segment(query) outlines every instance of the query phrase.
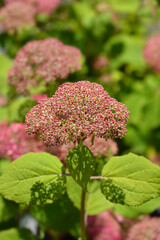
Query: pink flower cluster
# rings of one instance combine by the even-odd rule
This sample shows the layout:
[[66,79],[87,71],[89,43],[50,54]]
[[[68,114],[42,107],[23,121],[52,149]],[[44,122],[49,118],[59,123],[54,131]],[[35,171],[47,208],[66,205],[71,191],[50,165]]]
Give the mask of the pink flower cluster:
[[31,6],[35,9],[36,13],[44,13],[49,15],[54,9],[58,7],[61,2],[61,0],[5,0],[5,3],[15,2],[16,1],[20,2],[24,2],[28,4],[30,4],[30,6]]
[[45,147],[43,143],[35,136],[28,136],[26,133],[25,124],[21,123],[11,123],[10,127],[9,125],[8,127],[7,122],[3,122],[1,123],[0,124],[0,157],[5,158],[11,158],[11,160],[14,160],[19,157],[23,154],[30,152],[40,152],[45,151],[46,148]]
[[27,26],[31,26],[35,24],[34,18],[35,14],[35,10],[32,6],[27,3],[23,2],[13,1],[0,9],[0,27],[1,31],[14,32],[18,31],[17,30]]
[[121,228],[119,224],[117,222],[111,215],[108,211],[104,212],[94,216],[88,216],[87,229],[89,237],[90,240],[121,240]]
[[10,70],[8,76],[8,83],[16,87],[16,91],[19,93],[24,93],[28,92],[30,87],[37,86],[43,79],[46,84],[50,82],[54,82],[55,80],[64,79],[70,74],[81,69],[81,63],[80,63],[82,56],[80,51],[75,47],[69,46],[64,44],[58,40],[53,38],[48,39],[28,42],[23,48],[19,50],[14,62],[14,66]]
[[145,59],[149,65],[151,67],[155,70],[155,71],[160,72],[160,60],[159,62],[160,56],[160,34],[156,35],[152,37],[148,40],[143,52],[143,55]]
[[29,134],[34,133],[39,133],[41,137],[47,145],[54,145],[65,144],[71,141],[74,143],[84,140],[94,133],[96,137],[107,139],[112,138],[122,138],[126,133],[126,126],[129,116],[128,117],[129,111],[125,105],[110,97],[109,95],[102,86],[96,83],[91,83],[87,81],[81,81],[74,83],[65,83],[61,85],[52,97],[40,102],[41,103],[31,109],[26,116],[27,131]]
[[146,217],[143,220],[138,223],[137,223],[131,227],[131,228],[128,235],[127,240],[160,240],[160,219],[155,217],[154,218]]

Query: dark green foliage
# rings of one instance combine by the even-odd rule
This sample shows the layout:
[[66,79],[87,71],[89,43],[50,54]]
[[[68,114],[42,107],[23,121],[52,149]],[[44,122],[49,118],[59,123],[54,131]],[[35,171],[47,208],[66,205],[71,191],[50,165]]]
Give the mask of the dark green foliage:
[[122,204],[123,206],[125,198],[125,194],[121,188],[115,185],[111,179],[105,180],[103,179],[101,182],[101,189],[102,193],[106,196],[106,199],[114,203]]

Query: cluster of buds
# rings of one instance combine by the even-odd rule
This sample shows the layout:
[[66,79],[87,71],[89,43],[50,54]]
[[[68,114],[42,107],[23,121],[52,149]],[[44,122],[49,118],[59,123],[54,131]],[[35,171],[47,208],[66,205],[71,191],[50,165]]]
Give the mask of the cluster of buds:
[[23,27],[31,26],[35,25],[35,21],[34,19],[35,13],[36,13],[34,8],[29,4],[25,2],[21,1],[13,1],[0,9],[0,27],[1,31],[4,31],[13,33],[20,29],[25,28]]
[[106,139],[120,138],[124,137],[126,133],[126,126],[129,116],[128,117],[129,111],[125,105],[110,97],[109,95],[102,86],[96,83],[91,83],[87,81],[81,81],[74,83],[65,83],[61,85],[52,97],[40,102],[40,103],[31,109],[26,116],[26,121],[27,131],[29,134],[34,133],[39,133],[41,137],[47,145],[52,146],[62,144],[66,144],[72,141],[73,143],[82,142],[93,134],[97,137]]
[[25,124],[21,123],[14,123],[14,122],[9,126],[8,126],[6,121],[0,124],[0,133],[1,131],[0,138],[0,157],[3,158],[10,158],[12,161],[24,154],[30,152],[41,152],[45,151],[45,147],[43,143],[35,136],[28,136],[26,133]]
[[29,42],[18,52],[14,62],[14,66],[10,70],[8,76],[8,83],[16,88],[17,93],[28,93],[30,88],[37,85],[44,80],[44,84],[53,83],[55,80],[64,79],[70,74],[81,69],[81,60],[82,56],[80,51],[75,47],[69,46],[64,44],[58,40],[53,38],[49,38],[49,39],[33,41]]
[[152,67],[155,71],[160,72],[160,64],[159,60],[160,56],[160,34],[156,35],[152,37],[148,40],[143,52],[143,55],[145,59],[151,68]]
[[117,221],[114,219],[110,213],[106,211],[94,216],[89,216],[88,218],[87,227],[87,231],[90,238],[88,239],[95,240],[122,240],[121,237],[121,228]]
[[134,225],[130,228],[129,233],[127,239],[128,240],[144,240],[142,239],[149,240],[159,240],[160,238],[160,232],[159,228],[160,224],[160,219],[155,217],[153,218],[148,217],[144,217],[144,219]]
[[5,0],[5,3],[15,2],[15,1],[27,3],[28,4],[35,9],[36,13],[39,14],[43,13],[48,15],[52,13],[52,11],[58,7],[60,5],[61,1],[62,0]]

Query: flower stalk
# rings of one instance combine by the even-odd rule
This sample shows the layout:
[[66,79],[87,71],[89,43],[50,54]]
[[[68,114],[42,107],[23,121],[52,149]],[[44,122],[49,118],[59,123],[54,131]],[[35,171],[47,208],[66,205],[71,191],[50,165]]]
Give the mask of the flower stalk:
[[86,236],[85,223],[85,203],[86,193],[84,189],[82,189],[81,198],[81,204],[80,219],[81,234],[81,240],[86,240]]

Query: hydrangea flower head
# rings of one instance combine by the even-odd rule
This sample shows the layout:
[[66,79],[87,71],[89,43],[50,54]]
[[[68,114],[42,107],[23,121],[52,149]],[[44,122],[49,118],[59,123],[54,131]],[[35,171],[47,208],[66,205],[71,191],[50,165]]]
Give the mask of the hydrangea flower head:
[[149,65],[151,67],[155,70],[155,71],[160,72],[160,61],[159,63],[160,55],[160,34],[156,35],[152,37],[148,40],[143,52],[143,55],[145,59]]
[[55,80],[64,79],[70,74],[81,69],[81,52],[75,47],[68,46],[64,44],[58,40],[53,38],[49,38],[49,39],[33,41],[29,42],[21,49],[19,51],[15,59],[14,66],[10,70],[8,76],[8,83],[16,87],[16,91],[19,93],[24,93],[28,92],[30,87],[37,86],[43,80],[46,84],[55,81]]
[[91,216],[88,217],[87,228],[88,234],[91,240],[121,240],[121,230],[120,226],[117,222],[111,215],[109,212],[105,211],[97,215]]
[[35,15],[35,11],[34,7],[27,3],[19,1],[13,1],[0,9],[0,27],[3,31],[10,32],[15,32],[20,29],[29,25],[30,26],[35,25],[34,17]]
[[29,134],[38,132],[47,145],[52,145],[65,144],[71,141],[74,143],[83,141],[94,133],[96,137],[107,139],[112,138],[122,138],[126,133],[126,123],[129,117],[128,114],[129,112],[125,105],[110,97],[109,95],[102,86],[96,83],[91,83],[87,81],[81,81],[74,83],[65,83],[61,85],[52,97],[40,102],[39,104],[31,109],[26,116],[27,131]]
[[18,1],[21,2],[25,2],[29,4],[35,8],[36,12],[37,13],[39,14],[44,13],[48,15],[51,14],[51,13],[54,9],[58,7],[61,2],[61,0],[5,0],[6,4],[7,3]]
[[154,218],[146,217],[143,220],[138,223],[137,223],[130,228],[127,240],[143,240],[141,239],[150,240],[160,240],[160,232],[159,228],[160,224],[160,219],[155,217]]
[[14,123],[14,122],[9,126],[8,126],[6,121],[1,123],[0,124],[0,133],[1,131],[0,138],[0,157],[6,158],[10,157],[12,161],[19,157],[23,154],[30,152],[40,152],[45,151],[46,148],[45,147],[42,141],[39,140],[36,136],[32,135],[31,137],[26,134],[25,124],[21,123]]

